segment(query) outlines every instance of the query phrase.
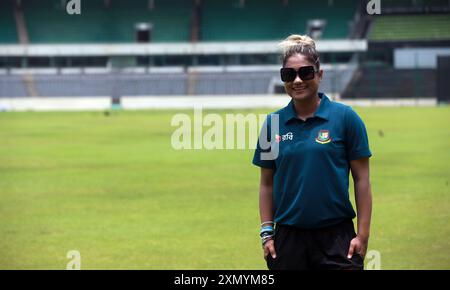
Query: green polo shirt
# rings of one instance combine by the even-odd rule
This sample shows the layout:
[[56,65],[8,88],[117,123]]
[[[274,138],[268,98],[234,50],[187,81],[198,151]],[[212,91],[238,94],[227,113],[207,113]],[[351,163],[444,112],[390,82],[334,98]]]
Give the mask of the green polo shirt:
[[[262,130],[268,130],[266,134],[261,134],[253,159],[253,164],[261,167],[274,169],[273,199],[274,205],[274,219],[276,223],[295,226],[307,229],[321,228],[336,224],[346,219],[353,219],[356,215],[349,198],[349,181],[350,161],[371,156],[366,129],[364,123],[351,107],[331,101],[324,94],[320,93],[321,102],[314,116],[303,121],[297,117],[292,99],[287,106],[269,115]],[[261,156],[267,152],[275,153],[269,158]],[[279,124],[277,131],[276,124],[276,116]]]

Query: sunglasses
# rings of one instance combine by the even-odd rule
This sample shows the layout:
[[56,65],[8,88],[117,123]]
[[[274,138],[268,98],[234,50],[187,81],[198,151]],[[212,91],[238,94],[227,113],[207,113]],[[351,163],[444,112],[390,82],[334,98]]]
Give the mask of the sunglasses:
[[297,71],[293,68],[281,68],[280,73],[282,82],[292,82],[296,79],[297,75],[298,75],[300,79],[304,81],[313,79],[315,77],[315,73],[319,70],[315,70],[314,66],[302,66],[304,67],[300,67]]

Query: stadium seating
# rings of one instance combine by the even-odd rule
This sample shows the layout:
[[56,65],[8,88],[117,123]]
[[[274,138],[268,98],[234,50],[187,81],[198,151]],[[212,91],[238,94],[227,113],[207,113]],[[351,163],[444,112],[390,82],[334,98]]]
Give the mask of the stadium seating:
[[[292,22],[298,22],[298,17],[297,15],[301,10],[302,18],[311,19],[319,18],[320,19],[326,19],[327,22],[322,39],[340,39],[348,37],[351,22],[354,16],[358,1],[350,0],[337,1],[321,0],[317,0],[308,2],[300,1],[292,1],[292,6],[290,18]],[[308,10],[304,10],[305,2],[308,6]]]
[[[240,7],[238,0],[212,0],[203,2],[201,25],[201,40],[206,41],[239,40],[248,40],[277,39],[283,36],[283,24],[287,25],[282,20],[283,11],[288,9],[283,8],[280,1],[265,1],[264,5],[260,5],[259,1],[246,1],[244,7]],[[293,31],[304,30],[305,23],[299,21]]]
[[[23,5],[30,41],[34,43],[106,43],[135,42],[135,24],[141,22],[149,22],[153,23],[152,41],[158,42],[189,41],[189,18],[193,0],[178,1],[174,0],[156,0],[154,10],[149,9],[147,0],[134,0],[132,6],[129,1],[115,0],[110,0],[110,6],[106,8],[104,0],[97,0],[81,1],[81,15],[70,15],[66,13],[66,8],[61,5],[61,0],[24,0]],[[176,9],[173,8],[176,2]]]
[[392,13],[395,14],[399,14],[406,13],[404,14],[417,13],[442,12],[450,10],[450,5],[448,0],[382,0],[382,14],[388,14]]
[[0,44],[17,43],[18,41],[16,29],[16,25],[14,17],[14,12],[13,7],[11,1],[0,1]]
[[[324,31],[323,38],[328,39],[347,38],[349,30],[349,23],[354,15],[357,1],[350,0],[340,1],[318,0],[306,3],[305,1],[293,0],[287,1],[287,5],[283,5],[283,1],[277,0],[272,0],[264,1],[264,5],[261,5],[261,1],[255,0],[246,0],[243,7],[239,6],[240,1],[236,0],[207,0],[203,2],[203,16],[201,22],[201,39],[205,41],[261,40],[270,40],[283,38],[287,35],[294,33],[306,33],[307,25],[307,20],[316,18],[326,19],[327,23]],[[304,9],[307,3],[308,9]]]
[[22,78],[22,76],[16,75],[2,75],[0,78],[0,97],[21,97],[28,96],[24,82]]
[[[190,29],[194,0],[154,0],[154,9],[149,9],[149,0],[136,0],[132,1],[114,0],[109,1],[109,6],[104,4],[108,1],[100,0],[81,1],[81,15],[67,15],[63,0],[22,0],[29,37],[31,43],[104,43],[135,42],[135,24],[141,22],[149,22],[153,23],[152,42],[186,42],[190,40]],[[300,0],[290,0],[286,2],[281,0],[265,0],[262,6],[261,0],[246,0],[242,7],[239,0],[203,0],[200,22],[200,41],[267,40],[274,40],[282,38],[291,33],[306,33],[307,21],[314,18],[326,19],[327,24],[324,31],[323,39],[347,38],[349,30],[349,23],[354,16],[357,0],[318,0],[306,3]],[[0,1],[2,5],[0,23],[7,22],[9,34],[0,36],[3,41],[16,42],[14,23],[12,16],[13,10],[10,1]]]
[[[129,64],[132,69],[138,68],[144,70],[139,73],[110,73],[111,66],[106,66],[108,55],[103,62],[93,66],[102,72],[89,73],[84,70],[84,65],[75,65],[81,72],[72,74],[63,74],[59,68],[54,68],[54,73],[27,73],[6,69],[0,80],[0,97],[57,96],[130,96],[155,95],[229,95],[273,93],[275,86],[282,89],[277,70],[268,67],[258,71],[245,70],[203,71],[190,72],[192,64],[166,63],[164,65],[179,66],[180,70],[172,73],[152,72],[146,67],[134,67],[136,63]],[[151,1],[145,0],[126,1],[122,0],[82,0],[81,15],[67,15],[63,0],[22,0],[28,34],[31,43],[135,43],[135,24],[141,22],[153,23],[152,42],[189,42],[195,0],[155,0],[153,8],[148,7]],[[322,35],[322,39],[344,39],[349,36],[350,24],[355,16],[358,0],[316,0],[308,3],[300,0],[202,0],[199,41],[238,41],[279,40],[292,33],[306,33],[307,21],[313,19],[326,19],[326,25]],[[329,93],[343,93],[346,98],[423,97],[433,96],[435,90],[435,72],[428,70],[412,71],[404,70],[398,71],[388,67],[363,67],[353,74],[355,69],[325,69],[325,75],[319,90]],[[426,13],[410,15],[405,12],[401,14],[374,16],[368,39],[375,41],[408,40],[450,40],[450,17],[445,13],[435,14]],[[0,43],[18,43],[14,13],[13,1],[0,1]],[[446,5],[442,0],[418,1],[414,1],[420,9]],[[407,6],[413,0],[387,1],[389,7],[395,9]],[[243,57],[236,65],[256,65],[255,61],[245,62]],[[423,80],[423,86],[414,86],[419,79]],[[351,90],[345,90],[351,78]],[[19,64],[27,62],[20,60]],[[156,66],[161,64],[151,62]]]
[[[59,97],[64,96],[112,96],[116,95],[125,96],[170,95],[184,95],[188,94],[203,95],[221,95],[260,94],[274,93],[270,85],[275,81],[280,84],[278,69],[264,72],[201,72],[190,75],[184,72],[174,73],[152,73],[146,74],[142,73],[130,74],[121,73],[117,74],[104,73],[88,74],[34,74],[33,83],[37,96]],[[0,97],[29,97],[24,75],[7,75],[0,78]],[[326,70],[319,90],[327,93],[343,91],[349,77],[345,75],[352,70]],[[189,84],[193,87],[188,88]]]
[[436,96],[436,81],[437,75],[436,70],[430,69],[406,69],[398,70],[388,67],[367,66],[359,69],[345,91],[343,92],[342,97],[350,99],[365,98],[379,99],[384,98],[432,98]]
[[423,14],[421,15],[395,15],[377,16],[374,21],[370,35],[370,39],[378,41],[399,40],[417,40],[450,39],[450,14],[433,14],[429,15]]
[[182,1],[174,0],[155,0],[155,6],[153,10],[148,10],[148,0],[143,0],[133,1],[133,6],[131,6],[129,1],[117,0],[112,1],[110,10],[107,15],[110,27],[110,31],[117,34],[112,38],[112,42],[134,42],[134,25],[139,22],[150,22],[153,24],[152,41],[157,42],[185,42],[189,41],[189,26],[191,10],[193,5],[193,0],[186,0]]

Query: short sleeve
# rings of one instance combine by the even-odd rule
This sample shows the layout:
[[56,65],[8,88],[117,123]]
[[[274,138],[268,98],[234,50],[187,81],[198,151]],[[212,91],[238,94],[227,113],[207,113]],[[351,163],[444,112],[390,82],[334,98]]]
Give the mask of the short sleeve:
[[268,158],[272,149],[270,145],[271,139],[271,133],[270,114],[266,119],[262,127],[257,143],[252,163],[257,166],[264,168],[275,169],[275,162],[274,158]]
[[345,120],[346,151],[349,160],[354,160],[358,159],[372,156],[371,152],[369,148],[369,143],[366,128],[362,120],[353,109],[350,108],[346,111]]

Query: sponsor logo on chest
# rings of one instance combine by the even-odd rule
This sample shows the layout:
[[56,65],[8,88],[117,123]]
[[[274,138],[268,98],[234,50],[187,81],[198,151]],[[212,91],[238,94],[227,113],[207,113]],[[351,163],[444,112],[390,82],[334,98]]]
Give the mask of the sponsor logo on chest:
[[294,135],[293,134],[292,132],[289,132],[285,134],[280,136],[279,134],[275,135],[275,140],[278,144],[279,143],[282,141],[293,140]]

